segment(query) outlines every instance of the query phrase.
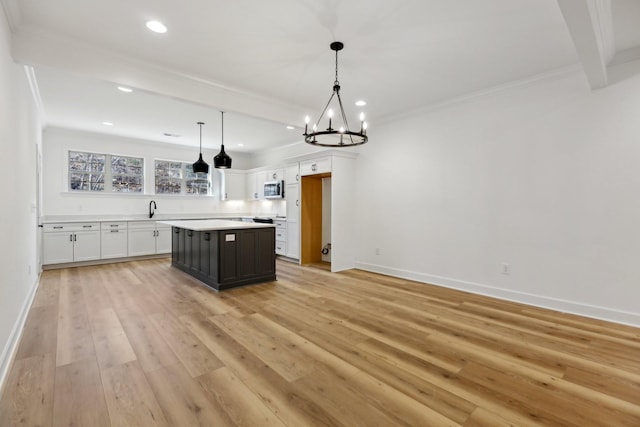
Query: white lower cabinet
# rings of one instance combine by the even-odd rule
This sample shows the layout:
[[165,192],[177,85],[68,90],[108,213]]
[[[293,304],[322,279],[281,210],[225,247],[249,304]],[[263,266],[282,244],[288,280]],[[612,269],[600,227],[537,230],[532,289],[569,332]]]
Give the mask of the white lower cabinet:
[[101,223],[101,258],[105,259],[127,257],[128,252],[127,229],[127,222],[121,221],[119,222],[105,222]]
[[278,255],[286,255],[287,240],[287,226],[285,220],[274,220],[275,230],[275,253]]
[[169,253],[171,252],[171,227],[164,225],[160,225],[153,221],[137,221],[128,223],[128,256],[138,256]]
[[87,261],[100,259],[101,255],[100,238],[100,223],[61,223],[59,224],[45,224],[43,232],[43,264],[54,264],[81,261]]
[[158,254],[171,253],[172,249],[172,244],[171,227],[167,225],[156,224],[156,253]]

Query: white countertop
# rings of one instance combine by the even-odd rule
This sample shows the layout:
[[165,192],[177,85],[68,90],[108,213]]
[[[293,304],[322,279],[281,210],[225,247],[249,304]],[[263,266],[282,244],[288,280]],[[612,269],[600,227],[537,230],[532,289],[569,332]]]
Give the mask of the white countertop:
[[181,214],[157,214],[150,218],[148,214],[144,215],[66,215],[44,216],[40,219],[40,224],[57,223],[85,222],[128,221],[150,221],[173,220],[192,220],[215,219],[242,218],[249,216],[246,214],[187,214]]
[[175,227],[196,231],[211,231],[222,230],[239,229],[262,228],[275,227],[274,224],[237,221],[227,220],[179,220],[177,221],[158,221],[158,223]]

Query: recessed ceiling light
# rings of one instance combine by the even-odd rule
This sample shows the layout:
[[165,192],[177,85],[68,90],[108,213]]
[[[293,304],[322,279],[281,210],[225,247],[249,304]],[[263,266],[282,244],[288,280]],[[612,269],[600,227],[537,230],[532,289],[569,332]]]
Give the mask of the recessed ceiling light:
[[285,127],[289,130],[293,130],[296,129],[292,126],[289,125]]
[[108,126],[113,126],[113,123],[112,122],[108,122],[104,121],[106,122],[102,122],[103,125]]
[[126,87],[122,86],[118,86],[118,90],[119,90],[123,92],[129,93],[133,91],[131,88]]
[[151,20],[152,21],[147,21],[146,24],[147,28],[157,33],[163,33],[167,32],[167,27],[159,21]]
[[361,107],[361,106],[365,106],[366,105],[366,101],[362,100],[359,100],[355,102],[355,105]]
[[163,134],[164,136],[177,138],[181,137],[181,135],[173,133],[168,132],[164,132]]

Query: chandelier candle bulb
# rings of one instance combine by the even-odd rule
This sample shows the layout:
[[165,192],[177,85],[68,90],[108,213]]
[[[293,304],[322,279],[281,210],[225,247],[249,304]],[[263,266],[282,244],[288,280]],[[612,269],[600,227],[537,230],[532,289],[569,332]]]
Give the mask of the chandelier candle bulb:
[[307,133],[307,130],[310,119],[308,115],[306,116],[305,117],[305,129],[304,134],[306,137]]

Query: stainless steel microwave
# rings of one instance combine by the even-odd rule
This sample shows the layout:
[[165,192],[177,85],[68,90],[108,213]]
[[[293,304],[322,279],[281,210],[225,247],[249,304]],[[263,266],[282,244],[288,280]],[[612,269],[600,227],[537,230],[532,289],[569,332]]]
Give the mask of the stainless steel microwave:
[[269,181],[264,183],[264,197],[268,199],[278,199],[284,197],[284,181],[280,180],[281,181]]

